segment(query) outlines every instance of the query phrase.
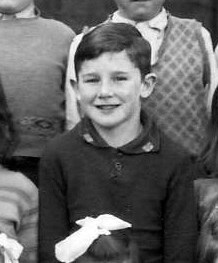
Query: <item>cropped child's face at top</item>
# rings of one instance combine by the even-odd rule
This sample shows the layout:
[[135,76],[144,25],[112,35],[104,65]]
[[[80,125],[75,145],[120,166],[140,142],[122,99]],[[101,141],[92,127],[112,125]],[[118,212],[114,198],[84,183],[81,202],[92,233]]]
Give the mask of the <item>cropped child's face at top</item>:
[[143,80],[140,71],[129,58],[126,52],[123,51],[118,53],[104,53],[97,58],[91,60],[87,60],[82,63],[78,76],[78,83],[77,94],[82,110],[92,121],[95,126],[104,129],[115,129],[121,126],[128,129],[129,125],[134,125],[139,119],[141,106],[140,97],[145,96],[148,88],[147,86],[147,82]]
[[33,0],[0,0],[0,13],[7,14],[14,14],[22,11],[28,7],[29,6],[33,4]]
[[165,1],[166,0],[115,0],[116,3],[122,16],[123,16],[132,20],[139,21],[146,21],[151,19],[155,17],[161,10]]

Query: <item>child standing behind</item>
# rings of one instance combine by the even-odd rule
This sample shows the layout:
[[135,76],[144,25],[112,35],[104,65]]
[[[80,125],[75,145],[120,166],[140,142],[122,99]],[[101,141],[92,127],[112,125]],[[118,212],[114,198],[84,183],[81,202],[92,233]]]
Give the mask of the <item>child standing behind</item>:
[[47,148],[41,161],[40,180],[40,263],[51,262],[56,262],[54,250],[55,244],[76,230],[74,222],[88,215],[95,218],[101,214],[113,214],[132,224],[131,235],[139,247],[140,256],[143,261],[157,263],[193,262],[194,258],[196,235],[196,222],[192,180],[192,173],[189,158],[183,159],[186,154],[160,132],[141,106],[141,98],[147,98],[152,92],[155,81],[155,75],[150,73],[150,64],[151,50],[149,44],[133,26],[126,24],[107,23],[96,28],[84,36],[75,55],[75,65],[77,80],[74,87],[82,110],[85,116],[79,124],[71,131],[54,140]]

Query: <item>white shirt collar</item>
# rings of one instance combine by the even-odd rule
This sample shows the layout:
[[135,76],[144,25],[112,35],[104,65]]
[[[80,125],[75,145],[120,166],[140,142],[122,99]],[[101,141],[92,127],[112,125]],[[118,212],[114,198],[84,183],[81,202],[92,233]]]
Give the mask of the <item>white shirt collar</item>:
[[160,31],[165,30],[166,27],[168,22],[168,14],[165,8],[163,8],[161,12],[159,14],[149,21],[148,20],[148,25],[152,28],[160,30]]
[[13,19],[28,18],[32,18],[36,17],[35,7],[34,4],[29,5],[26,9],[25,9],[20,12],[10,15],[0,13],[0,20],[8,20]]
[[119,10],[118,10],[114,12],[111,18],[112,22],[119,23],[125,23],[130,24],[135,26],[136,24],[136,22],[127,18],[124,17],[120,15]]
[[[168,14],[165,8],[162,8],[162,11],[156,16],[150,20],[149,21],[139,22],[141,23],[139,24],[144,24],[150,27],[151,28],[156,29],[162,31],[166,28],[168,21]],[[138,24],[140,23],[138,23],[134,21],[124,17],[120,15],[119,10],[118,10],[113,14],[112,19],[112,21],[118,23],[126,23],[136,26],[134,25]]]

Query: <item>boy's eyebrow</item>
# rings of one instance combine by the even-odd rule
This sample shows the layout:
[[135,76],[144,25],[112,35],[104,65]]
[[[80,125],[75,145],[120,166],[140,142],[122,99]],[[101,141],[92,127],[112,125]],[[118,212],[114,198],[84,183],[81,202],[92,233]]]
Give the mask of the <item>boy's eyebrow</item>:
[[98,76],[100,74],[93,72],[89,72],[91,73],[83,73],[79,75],[84,78],[85,76],[85,78],[90,77]]
[[95,75],[98,73],[92,72],[89,73],[83,73],[80,75],[84,76],[88,76],[91,75],[89,76]]
[[[94,71],[92,72],[86,73],[82,73],[81,76],[88,76],[99,75],[99,73]],[[130,72],[126,71],[114,71],[110,73],[113,75],[120,74],[127,74]]]
[[130,72],[124,71],[115,71],[112,73],[117,74],[128,74]]

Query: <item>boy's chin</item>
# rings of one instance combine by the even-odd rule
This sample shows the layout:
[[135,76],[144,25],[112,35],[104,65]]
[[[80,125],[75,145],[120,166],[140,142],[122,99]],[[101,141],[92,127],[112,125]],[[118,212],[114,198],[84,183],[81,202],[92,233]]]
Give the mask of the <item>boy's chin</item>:
[[91,120],[94,126],[98,129],[104,130],[107,131],[112,131],[116,130],[117,126],[118,128],[119,126],[120,121],[119,120],[115,121],[114,119],[104,119],[106,120],[100,119],[102,120],[97,119],[93,119]]
[[93,122],[94,126],[103,130],[113,130],[117,128],[115,127],[119,126],[115,123],[107,121],[103,122],[93,121],[92,119],[92,124]]

